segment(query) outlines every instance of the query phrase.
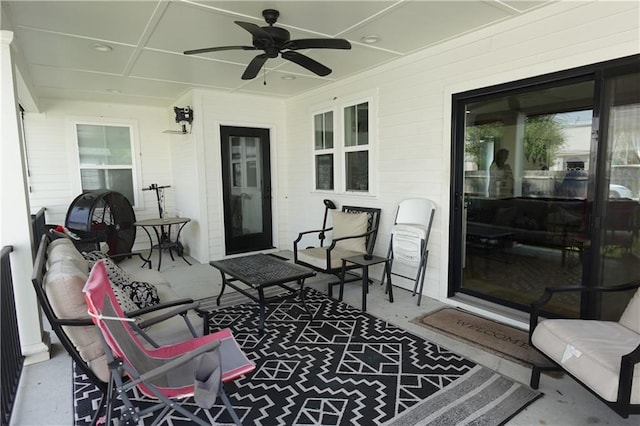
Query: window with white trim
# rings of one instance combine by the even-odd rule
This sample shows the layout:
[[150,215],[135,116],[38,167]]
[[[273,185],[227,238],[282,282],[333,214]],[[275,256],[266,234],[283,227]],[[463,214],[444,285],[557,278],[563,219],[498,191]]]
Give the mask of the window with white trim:
[[374,96],[345,99],[331,109],[318,109],[313,113],[314,167],[314,189],[318,191],[327,191],[369,194],[374,193],[373,144],[375,137],[371,131],[376,128],[374,121],[375,117],[373,105]]
[[369,192],[369,106],[367,101],[356,105],[348,106],[344,108],[344,155],[345,180],[345,187],[346,191],[352,191]]
[[314,158],[315,180],[315,190],[334,190],[334,128],[333,111],[329,111],[314,115]]
[[124,124],[111,125],[84,123],[75,123],[75,133],[77,145],[80,175],[80,182],[82,191],[102,189],[107,189],[122,193],[135,207],[137,204],[137,179],[136,175],[134,141],[134,130],[132,125]]

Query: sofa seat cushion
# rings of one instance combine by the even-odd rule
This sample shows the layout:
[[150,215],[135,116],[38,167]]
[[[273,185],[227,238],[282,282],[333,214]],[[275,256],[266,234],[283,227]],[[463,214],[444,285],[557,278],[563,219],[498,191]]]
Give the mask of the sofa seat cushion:
[[[88,319],[87,307],[82,290],[87,279],[87,271],[81,270],[72,259],[59,259],[49,267],[44,280],[44,288],[53,310],[57,317],[63,319]],[[108,383],[109,373],[106,356],[100,338],[98,330],[94,325],[83,327],[64,327],[67,335],[82,357],[99,379]]]
[[[616,322],[581,320],[548,319],[541,322],[537,325],[532,336],[532,341],[535,346],[607,401],[613,402],[617,400],[619,376],[621,357],[635,349],[640,342],[640,336],[628,328]],[[640,404],[640,368],[635,367],[631,400],[631,404]]]
[[[298,261],[306,263],[319,269],[326,270],[327,268],[327,247],[320,247],[318,248],[311,248],[298,251]],[[331,264],[329,269],[333,270],[342,268],[342,258],[360,255],[364,252],[349,250],[336,246],[331,252]]]

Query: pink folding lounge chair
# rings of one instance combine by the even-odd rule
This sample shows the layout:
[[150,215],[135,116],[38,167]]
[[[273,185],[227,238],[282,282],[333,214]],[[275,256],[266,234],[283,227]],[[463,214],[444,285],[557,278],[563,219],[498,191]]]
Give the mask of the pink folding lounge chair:
[[[174,409],[197,424],[209,425],[211,421],[198,416],[181,406],[178,400],[193,396],[200,407],[210,408],[219,395],[236,425],[241,424],[240,420],[223,389],[223,384],[253,371],[255,366],[241,350],[229,329],[178,343],[157,348],[147,349],[134,333],[129,323],[132,319],[126,317],[121,309],[113,292],[102,261],[96,263],[83,290],[88,307],[88,312],[101,332],[110,368],[110,379],[108,392],[107,425],[111,424],[114,398],[119,395],[124,405],[120,416],[122,421],[137,424],[140,419],[152,412],[162,410],[154,424]],[[125,392],[135,387],[144,395],[159,402],[143,409],[136,408]]]

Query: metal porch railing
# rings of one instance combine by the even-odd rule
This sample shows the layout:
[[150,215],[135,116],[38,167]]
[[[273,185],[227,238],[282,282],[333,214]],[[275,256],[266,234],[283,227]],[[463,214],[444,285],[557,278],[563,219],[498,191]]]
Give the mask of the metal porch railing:
[[15,400],[23,365],[24,357],[22,356],[18,328],[15,305],[10,258],[10,254],[13,250],[13,246],[6,246],[1,249],[0,258],[1,279],[0,298],[0,344],[2,349],[0,353],[0,379],[1,421],[1,425],[8,425]]

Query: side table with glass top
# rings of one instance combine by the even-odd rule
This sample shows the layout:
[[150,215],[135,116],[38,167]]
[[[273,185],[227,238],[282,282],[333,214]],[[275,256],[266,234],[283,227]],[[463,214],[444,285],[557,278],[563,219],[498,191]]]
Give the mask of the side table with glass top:
[[342,259],[342,277],[340,285],[339,300],[342,301],[344,288],[344,278],[346,271],[346,263],[352,263],[361,267],[362,269],[362,301],[361,310],[365,313],[367,300],[369,275],[369,266],[384,263],[387,285],[384,293],[389,293],[389,301],[393,303],[393,298],[391,276],[391,269],[390,258],[381,257],[373,255],[369,256],[365,255],[359,255],[355,256],[349,257]]
[[[150,261],[153,250],[157,249],[159,253],[158,266],[158,272],[161,267],[163,250],[168,250],[173,262],[174,260],[173,251],[189,265],[191,265],[189,261],[184,257],[184,250],[179,238],[183,227],[192,219],[184,217],[174,217],[172,218],[157,218],[144,220],[135,222],[133,226],[141,227],[147,233],[150,243],[150,251],[145,263]],[[156,236],[157,243],[155,245],[148,228],[152,228]],[[171,236],[171,229],[175,225],[178,229],[174,240]]]

